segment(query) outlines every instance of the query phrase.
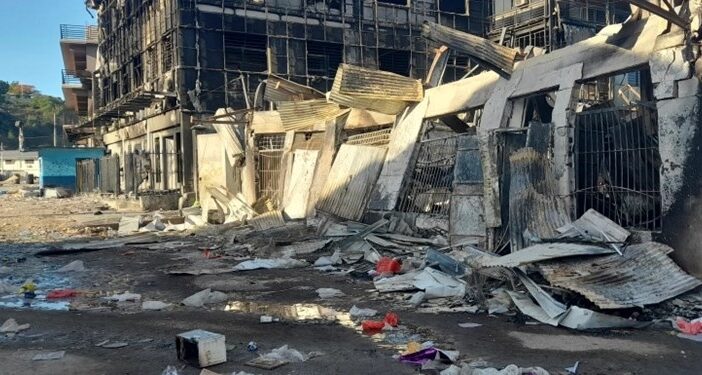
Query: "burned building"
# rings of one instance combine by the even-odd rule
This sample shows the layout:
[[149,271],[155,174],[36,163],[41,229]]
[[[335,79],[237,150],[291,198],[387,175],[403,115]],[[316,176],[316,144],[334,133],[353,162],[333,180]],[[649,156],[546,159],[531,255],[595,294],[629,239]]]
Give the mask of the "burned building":
[[[325,92],[330,90],[337,67],[342,63],[380,69],[412,77],[423,77],[429,66],[435,45],[420,36],[419,25],[427,19],[470,33],[484,34],[488,9],[483,1],[447,0],[417,1],[378,0],[373,2],[308,0],[245,1],[241,0],[92,0],[87,4],[97,11],[99,48],[98,61],[94,77],[94,110],[84,127],[96,127],[101,140],[121,165],[122,190],[170,190],[193,191],[192,119],[214,113],[217,108],[259,108],[263,106],[263,82],[272,74]],[[448,81],[462,78],[473,65],[467,57],[453,53],[444,79]],[[144,178],[131,176],[139,170],[143,170]]]
[[569,45],[593,36],[603,27],[610,24],[624,21],[630,15],[630,9],[626,2],[612,0],[589,0],[585,1],[563,0],[492,0],[493,12],[490,18],[488,36],[493,41],[517,48],[524,48],[528,46],[538,47],[550,51]]

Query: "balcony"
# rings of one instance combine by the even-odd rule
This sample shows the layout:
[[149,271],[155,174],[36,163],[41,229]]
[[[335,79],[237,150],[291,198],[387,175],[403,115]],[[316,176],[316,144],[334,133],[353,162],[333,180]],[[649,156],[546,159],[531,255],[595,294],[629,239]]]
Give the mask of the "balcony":
[[98,30],[97,26],[85,26],[75,25],[62,24],[60,27],[60,35],[61,41],[68,41],[90,43],[98,44]]
[[90,73],[84,71],[78,72],[64,69],[62,72],[62,89],[65,100],[65,105],[79,115],[88,115],[92,108],[92,79]]
[[72,88],[84,88],[83,80],[90,78],[88,77],[81,77],[78,72],[70,70],[62,69],[62,83],[64,86],[68,86]]

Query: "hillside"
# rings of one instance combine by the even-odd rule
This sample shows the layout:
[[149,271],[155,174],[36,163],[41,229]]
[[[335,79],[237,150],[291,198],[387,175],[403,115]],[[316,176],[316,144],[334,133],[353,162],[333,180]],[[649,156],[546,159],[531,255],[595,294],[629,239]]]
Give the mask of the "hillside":
[[[10,83],[0,80],[0,141],[5,149],[18,149],[18,130],[15,126],[15,122],[19,120],[24,125],[25,149],[31,149],[43,146],[50,146],[53,142],[52,130],[53,126],[53,115],[56,111],[59,127],[64,107],[62,99],[42,94],[29,85],[25,85],[14,82]],[[58,133],[59,139],[61,133]]]

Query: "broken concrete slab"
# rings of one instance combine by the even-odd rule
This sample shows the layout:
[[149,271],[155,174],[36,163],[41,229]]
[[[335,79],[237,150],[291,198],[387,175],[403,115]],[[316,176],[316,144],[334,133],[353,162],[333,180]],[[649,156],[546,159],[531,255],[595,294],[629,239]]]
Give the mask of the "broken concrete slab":
[[225,293],[217,291],[212,291],[209,287],[188,297],[182,300],[181,304],[192,307],[201,307],[205,305],[219,303],[226,301],[228,299],[228,295]]
[[321,299],[332,299],[341,297],[345,296],[345,293],[344,293],[340,290],[332,288],[320,288],[315,291]]
[[0,327],[0,333],[4,333],[9,335],[13,335],[19,332],[26,330],[30,328],[30,324],[26,323],[27,324],[18,324],[14,318],[8,318]]
[[139,231],[139,227],[141,219],[141,216],[127,216],[125,215],[120,218],[118,230],[118,236],[126,236],[131,235]]
[[142,310],[148,310],[157,311],[165,309],[173,305],[169,303],[165,303],[161,301],[147,300],[149,301],[143,301],[142,304]]
[[85,268],[84,263],[82,260],[76,260],[58,269],[57,272],[82,272],[86,270],[86,266]]

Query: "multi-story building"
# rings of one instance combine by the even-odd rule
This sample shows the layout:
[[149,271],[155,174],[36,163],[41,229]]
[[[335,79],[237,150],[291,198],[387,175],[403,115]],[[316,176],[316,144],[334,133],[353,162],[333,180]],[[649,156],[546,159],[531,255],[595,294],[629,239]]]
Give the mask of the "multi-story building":
[[620,22],[630,15],[630,9],[626,2],[611,0],[492,0],[492,14],[490,18],[488,36],[491,40],[515,47],[535,46],[550,51],[569,45],[588,38],[594,35],[605,25]]
[[91,139],[85,136],[93,133],[92,128],[88,127],[80,128],[81,118],[86,119],[92,115],[94,109],[92,77],[96,67],[96,61],[98,42],[97,26],[64,25],[60,26],[60,43],[64,66],[62,73],[62,88],[68,113],[65,117],[65,130],[73,140],[82,139],[85,143]]
[[[342,0],[92,0],[87,3],[97,11],[99,48],[94,80],[95,112],[83,127],[97,126],[99,137],[113,155],[121,157],[122,170],[131,170],[136,159],[149,165],[149,179],[141,179],[136,185],[153,190],[192,189],[192,118],[211,113],[222,107],[243,108],[250,107],[263,108],[260,84],[272,74],[325,91],[330,89],[338,64],[346,63],[390,71],[413,77],[424,77],[437,46],[421,37],[420,28],[422,21],[429,20],[471,33],[484,35],[488,10],[486,2],[474,0]],[[461,78],[470,66],[468,57],[453,56],[447,69],[446,80]]]

